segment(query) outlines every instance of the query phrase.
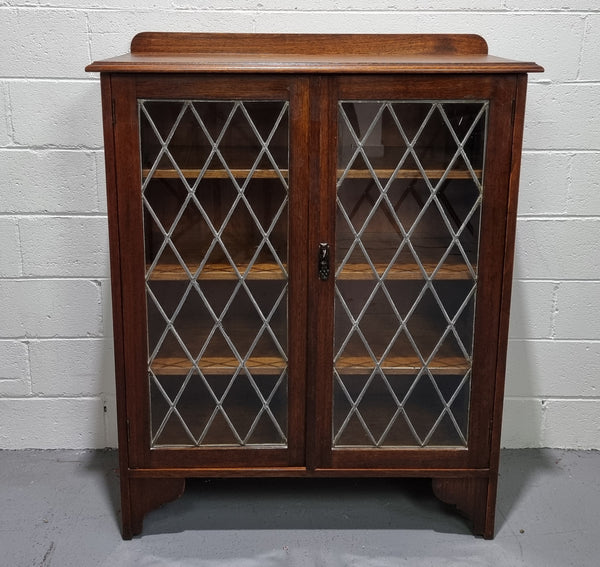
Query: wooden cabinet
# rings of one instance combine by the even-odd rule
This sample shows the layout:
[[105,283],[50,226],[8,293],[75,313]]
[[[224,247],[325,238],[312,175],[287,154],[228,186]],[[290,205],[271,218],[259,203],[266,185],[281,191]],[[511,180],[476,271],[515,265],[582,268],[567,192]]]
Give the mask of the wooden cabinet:
[[144,513],[182,494],[186,476],[420,476],[432,478],[435,493],[470,516],[476,533],[493,538],[494,514],[518,181],[527,72],[541,71],[537,65],[488,57],[486,44],[479,36],[340,36],[142,33],[134,38],[130,54],[89,65],[88,70],[101,72],[108,195],[121,476],[123,534],[126,539],[141,531]]

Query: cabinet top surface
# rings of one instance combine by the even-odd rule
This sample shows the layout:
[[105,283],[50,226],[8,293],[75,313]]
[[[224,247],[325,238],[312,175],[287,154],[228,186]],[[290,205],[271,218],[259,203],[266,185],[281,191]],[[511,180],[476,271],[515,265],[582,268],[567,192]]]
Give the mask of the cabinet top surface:
[[86,67],[87,71],[101,72],[152,73],[271,73],[279,72],[296,73],[513,73],[542,72],[543,68],[534,63],[510,60],[488,55],[486,42],[481,36],[464,34],[387,34],[379,35],[345,34],[240,34],[144,32],[133,37],[130,53],[109,59],[96,61]]

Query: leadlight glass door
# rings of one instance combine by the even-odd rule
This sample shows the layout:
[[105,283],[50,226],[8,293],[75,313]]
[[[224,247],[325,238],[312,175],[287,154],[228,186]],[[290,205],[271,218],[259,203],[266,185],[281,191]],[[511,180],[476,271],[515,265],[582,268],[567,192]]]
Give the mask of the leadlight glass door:
[[485,139],[488,101],[339,101],[339,136],[336,235],[334,353],[334,413],[333,446],[393,447],[466,446],[473,338],[473,329]]
[[274,81],[263,87],[261,81],[244,81],[246,88],[227,94],[222,84],[215,93],[206,82],[197,81],[185,96],[162,96],[150,87],[138,89],[136,115],[139,143],[139,189],[143,236],[144,276],[136,281],[146,318],[146,361],[140,391],[145,391],[147,428],[138,434],[145,436],[146,463],[161,465],[175,450],[192,464],[227,466],[228,459],[248,465],[288,465],[303,458],[304,356],[302,336],[292,343],[289,335],[306,331],[303,316],[290,317],[291,310],[305,307],[296,289],[304,274],[303,262],[297,261],[298,249],[291,251],[290,240],[303,238],[303,226],[293,221],[289,210],[300,205],[298,176],[304,170],[302,158],[291,157],[291,143],[305,127],[291,116],[305,101],[305,93],[291,81]]
[[[470,407],[494,377],[483,369],[494,368],[495,359],[475,350],[476,326],[495,325],[493,317],[483,324],[490,302],[500,302],[488,267],[494,259],[485,254],[485,286],[481,289],[481,249],[489,250],[494,236],[481,234],[483,214],[494,215],[493,198],[486,200],[486,190],[495,193],[496,161],[485,158],[493,151],[507,152],[509,147],[490,134],[498,129],[496,107],[508,102],[481,82],[470,95],[456,96],[442,84],[411,90],[391,79],[379,98],[376,87],[341,88],[331,108],[335,108],[336,140],[334,259],[332,263],[333,291],[331,414],[330,448],[333,466],[355,466],[367,453],[372,466],[378,462],[406,466],[428,454],[430,459],[446,454],[459,465],[471,462],[470,449],[486,435],[480,424],[485,423],[488,407]],[[397,96],[404,89],[411,97]]]

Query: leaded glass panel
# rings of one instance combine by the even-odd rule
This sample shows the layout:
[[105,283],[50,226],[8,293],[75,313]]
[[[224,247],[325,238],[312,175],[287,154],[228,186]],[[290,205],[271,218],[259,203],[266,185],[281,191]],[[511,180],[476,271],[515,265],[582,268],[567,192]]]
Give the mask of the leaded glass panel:
[[467,445],[477,269],[488,106],[488,101],[387,101],[340,101],[338,107],[338,147],[334,340],[333,447],[463,447]]
[[148,369],[151,416],[151,446],[287,446],[287,422],[288,198],[288,101],[180,100],[139,100],[145,257],[148,328]]

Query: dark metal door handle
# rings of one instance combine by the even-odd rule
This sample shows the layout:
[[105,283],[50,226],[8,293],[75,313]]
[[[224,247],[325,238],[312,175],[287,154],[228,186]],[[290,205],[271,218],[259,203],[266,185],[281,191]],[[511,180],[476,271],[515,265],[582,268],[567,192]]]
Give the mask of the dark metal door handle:
[[329,276],[330,272],[329,253],[330,248],[328,243],[319,243],[318,264],[318,272],[320,280],[327,280]]

